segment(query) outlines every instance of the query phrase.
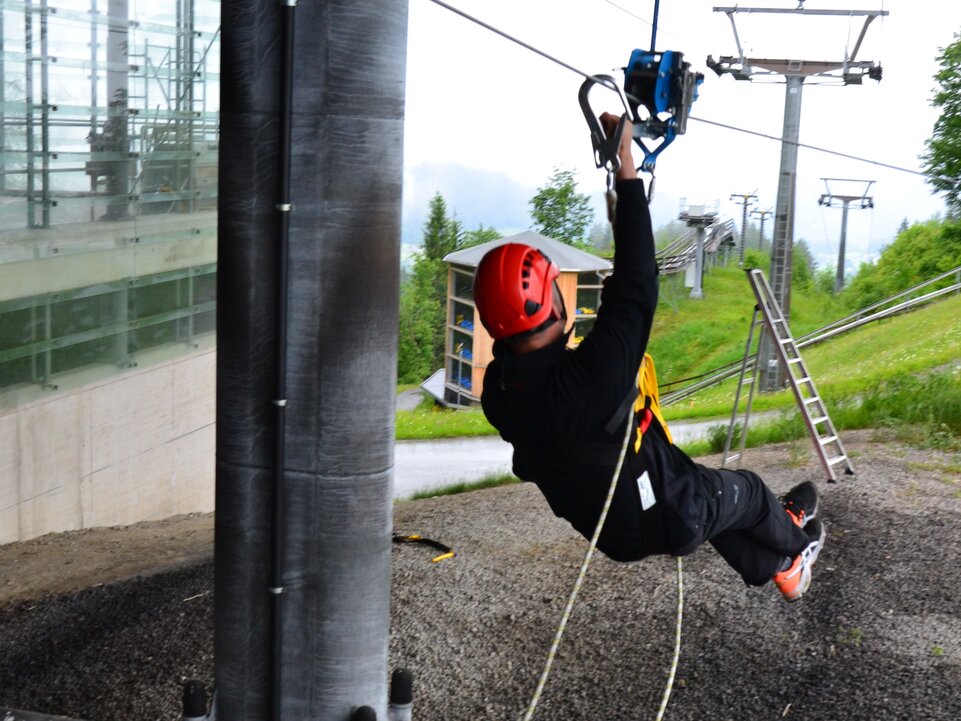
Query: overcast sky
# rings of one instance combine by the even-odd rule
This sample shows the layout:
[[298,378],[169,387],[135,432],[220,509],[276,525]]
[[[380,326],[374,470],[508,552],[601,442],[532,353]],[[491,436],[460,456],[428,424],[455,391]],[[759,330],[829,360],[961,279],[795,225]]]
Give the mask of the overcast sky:
[[[426,0],[410,0],[405,137],[404,242],[418,244],[429,198],[438,190],[469,229],[488,224],[507,234],[529,228],[528,201],[556,167],[575,170],[581,191],[596,196],[598,221],[605,174],[594,167],[590,137],[577,100],[581,77]],[[880,62],[885,72],[881,83],[866,78],[862,86],[808,80],[803,89],[800,142],[915,170],[938,114],[930,104],[939,52],[961,28],[961,3],[933,0],[853,2],[807,0],[806,9],[885,9],[891,14],[872,23],[856,59]],[[458,7],[585,72],[614,74],[618,80],[633,48],[649,49],[654,0],[449,0]],[[798,166],[795,237],[806,240],[820,264],[835,264],[842,210],[819,207],[825,177],[871,180],[875,209],[849,212],[847,265],[852,269],[892,240],[902,219],[925,220],[943,212],[944,205],[921,177],[800,148]],[[719,200],[721,214],[741,219],[739,206],[729,199],[732,193],[757,193],[759,209],[774,209],[781,143],[690,120],[686,133],[660,155],[652,213],[656,228],[676,218],[682,197],[693,203]],[[661,0],[657,50],[679,50],[705,78],[691,115],[779,137],[782,132],[785,87],[781,78],[748,82],[718,76],[706,67],[706,57],[738,54],[728,16],[711,8],[735,4],[702,0]],[[738,13],[735,17],[742,45],[748,56],[839,61],[855,42],[865,19]],[[597,87],[590,96],[596,110],[618,111],[617,97]],[[763,0],[742,7],[797,8],[797,1]],[[834,193],[852,192],[834,185]]]

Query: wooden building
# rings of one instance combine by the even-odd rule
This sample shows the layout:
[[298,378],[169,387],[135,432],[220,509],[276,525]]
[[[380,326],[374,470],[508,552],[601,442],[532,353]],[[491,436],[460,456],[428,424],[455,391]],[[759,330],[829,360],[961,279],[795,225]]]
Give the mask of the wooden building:
[[490,249],[506,243],[521,243],[537,247],[559,266],[560,276],[557,282],[567,308],[569,319],[573,319],[574,331],[571,336],[571,345],[576,345],[592,327],[599,303],[602,278],[613,269],[609,261],[532,231],[526,231],[516,235],[457,251],[446,256],[444,260],[448,263],[448,284],[443,395],[442,401],[448,405],[458,406],[473,405],[480,400],[484,374],[491,359],[493,342],[481,323],[473,302],[473,278],[476,267]]

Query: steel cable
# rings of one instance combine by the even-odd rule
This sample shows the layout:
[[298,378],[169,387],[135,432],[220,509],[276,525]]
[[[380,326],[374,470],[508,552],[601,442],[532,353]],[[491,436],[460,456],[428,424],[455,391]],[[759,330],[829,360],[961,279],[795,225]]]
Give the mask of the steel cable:
[[[613,91],[617,89],[599,80],[597,76],[587,73],[528,43],[473,16],[468,13],[441,0],[428,0],[450,11],[572,72],[585,78],[594,80]],[[954,180],[941,176],[931,176],[922,171],[915,170],[838,151],[798,142],[794,144],[798,147],[825,153],[889,169],[921,176],[933,180]],[[690,115],[689,119],[734,131],[781,142],[788,142],[784,138]],[[620,7],[612,3],[616,7]]]

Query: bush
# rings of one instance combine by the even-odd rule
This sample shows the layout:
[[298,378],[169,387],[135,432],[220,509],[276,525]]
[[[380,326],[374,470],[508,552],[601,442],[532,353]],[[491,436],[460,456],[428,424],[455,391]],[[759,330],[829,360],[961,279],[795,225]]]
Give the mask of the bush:
[[[711,453],[720,453],[724,451],[725,446],[727,439],[729,424],[718,424],[709,427],[707,433],[707,442]],[[736,422],[731,442],[731,448],[737,447],[740,442],[742,424]]]
[[766,272],[770,265],[770,259],[765,253],[753,248],[746,248],[744,256],[744,270],[762,269]]

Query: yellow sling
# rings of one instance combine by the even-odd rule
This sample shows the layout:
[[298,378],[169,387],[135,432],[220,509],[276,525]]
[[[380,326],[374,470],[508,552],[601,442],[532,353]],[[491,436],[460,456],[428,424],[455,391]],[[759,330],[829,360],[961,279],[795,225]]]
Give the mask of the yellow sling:
[[[635,414],[640,413],[647,409],[656,417],[664,431],[669,442],[673,444],[672,436],[661,412],[659,403],[658,386],[654,361],[650,354],[645,353],[637,375],[637,385],[639,393],[634,403],[633,409]],[[643,423],[638,426],[634,445],[635,453],[640,451],[644,431],[647,427],[647,423]]]

